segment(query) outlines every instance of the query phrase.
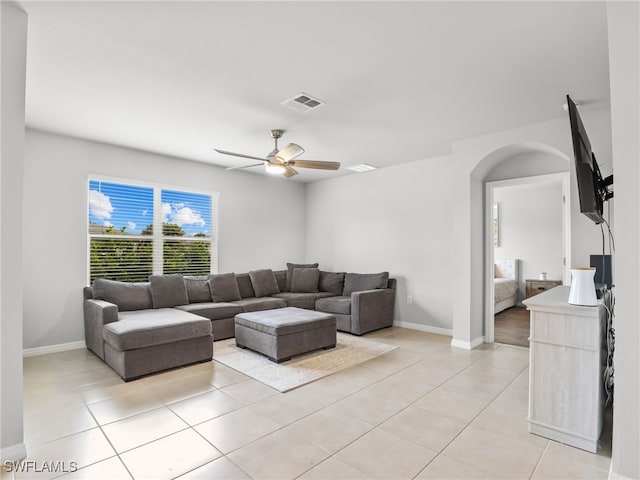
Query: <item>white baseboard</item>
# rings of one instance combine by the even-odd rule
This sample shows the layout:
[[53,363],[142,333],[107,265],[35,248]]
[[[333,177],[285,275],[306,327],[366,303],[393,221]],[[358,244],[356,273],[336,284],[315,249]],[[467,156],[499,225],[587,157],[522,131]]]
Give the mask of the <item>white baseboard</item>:
[[2,465],[5,462],[12,462],[20,460],[26,458],[27,452],[25,443],[19,443],[11,446],[3,447],[0,454]]
[[439,327],[435,327],[427,325],[412,323],[410,322],[394,321],[392,326],[410,329],[417,330],[440,335],[448,336],[452,337],[452,330]]
[[610,480],[633,480],[632,477],[628,477],[626,476],[613,471],[612,469],[613,467],[613,461],[610,466],[610,468],[608,478]]
[[84,341],[75,341],[77,342],[72,342],[60,344],[38,347],[23,349],[23,357],[29,357],[72,350],[79,349],[83,349],[87,347]]
[[452,339],[451,344],[452,347],[460,348],[468,350],[471,350],[475,348],[484,343],[484,337],[480,336],[470,342],[456,339]]

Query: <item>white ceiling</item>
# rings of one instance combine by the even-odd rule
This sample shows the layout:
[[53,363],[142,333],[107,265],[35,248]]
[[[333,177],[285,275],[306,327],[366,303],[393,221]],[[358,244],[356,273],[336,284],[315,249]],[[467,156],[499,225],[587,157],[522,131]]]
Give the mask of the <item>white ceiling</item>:
[[[603,2],[264,2],[18,2],[29,15],[27,78],[27,124],[31,127],[224,166],[242,166],[244,160],[216,154],[214,147],[263,157],[274,147],[268,131],[274,127],[287,130],[280,146],[292,141],[307,149],[301,158],[340,161],[344,168],[339,172],[302,171],[293,181],[311,181],[349,173],[344,167],[365,162],[380,167],[427,158],[448,152],[452,141],[564,116],[561,106],[567,93],[586,102],[585,107],[609,104],[606,10]],[[303,91],[327,103],[323,106],[303,115],[280,104]],[[249,170],[262,174],[262,166]]]

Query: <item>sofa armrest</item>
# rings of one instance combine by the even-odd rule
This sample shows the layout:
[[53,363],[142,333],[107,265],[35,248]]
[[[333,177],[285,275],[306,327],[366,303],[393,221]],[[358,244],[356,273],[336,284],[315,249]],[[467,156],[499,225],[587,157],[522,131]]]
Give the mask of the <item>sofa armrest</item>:
[[395,289],[388,288],[353,292],[351,296],[352,305],[351,308],[351,333],[359,335],[382,328],[392,326],[393,322],[395,301]]
[[101,300],[90,299],[86,299],[83,304],[84,309],[85,340],[87,348],[104,360],[104,351],[103,328],[104,325],[118,320],[118,308],[115,304]]

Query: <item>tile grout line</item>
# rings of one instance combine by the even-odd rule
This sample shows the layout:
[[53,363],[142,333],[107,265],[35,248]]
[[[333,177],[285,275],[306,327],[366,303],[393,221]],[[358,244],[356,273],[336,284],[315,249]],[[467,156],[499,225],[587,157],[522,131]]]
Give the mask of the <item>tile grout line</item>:
[[[464,428],[453,437],[440,451],[433,459],[427,463],[420,472],[413,477],[414,479],[441,455],[443,455],[445,450],[465,431],[470,427],[473,422],[510,386],[518,379],[518,377],[530,366],[527,364],[502,390],[484,407],[471,419],[467,423]],[[475,466],[458,459],[452,459],[487,474],[489,473]],[[474,362],[459,372],[456,376],[463,372],[482,359],[479,359],[475,362]]]
[[[317,410],[312,411],[289,424],[282,426],[275,430],[265,435],[254,440],[243,446],[229,452],[223,454],[226,458],[230,454],[240,449],[253,444],[276,432],[280,431],[304,419],[338,403],[343,400],[352,396],[372,386],[377,384],[390,377],[394,375],[435,354],[439,353],[439,351],[433,353],[415,361],[407,365],[401,369],[396,372],[392,373],[385,372],[379,370],[371,369],[379,372],[385,374],[385,376],[378,380],[366,386],[362,387],[358,385],[353,384],[359,389],[346,396],[332,402],[331,402]],[[328,459],[333,457],[340,451],[349,446],[362,437],[376,428],[383,423],[388,419],[383,420],[381,423],[374,425],[369,423],[364,420],[354,417],[369,424],[374,428],[364,433],[344,446],[339,450],[333,453],[329,452],[322,447],[308,440],[304,439],[312,445],[323,450],[330,455],[320,462],[320,463],[313,466],[301,473],[297,478],[302,475],[303,475]],[[235,371],[246,376],[246,375],[230,367],[223,364],[225,367],[230,368]],[[287,392],[280,392],[278,392],[285,396]],[[306,385],[302,385],[298,388],[304,387]],[[289,391],[294,391],[297,389],[293,389]],[[354,468],[359,471],[361,471],[351,465]],[[402,347],[397,346],[398,349]],[[363,368],[369,368],[364,366],[363,366]],[[326,376],[329,377],[333,374]],[[252,377],[246,377],[252,379]],[[344,383],[350,383],[349,381]],[[216,447],[212,443],[212,446]],[[444,346],[442,350],[444,350]],[[241,469],[243,472],[245,471]],[[231,459],[228,460],[232,461]]]
[[536,472],[545,454],[548,450],[550,446],[551,442],[549,441],[548,441],[544,448],[542,453],[538,459],[535,466],[533,470],[529,476],[529,479],[532,479]]
[[[296,477],[297,479],[330,458],[336,457],[339,452],[347,448],[366,435],[378,428],[384,423],[396,416],[424,397],[450,379],[447,379],[435,387],[430,391],[426,393],[404,407],[396,413],[376,424],[372,424],[367,421],[355,416],[354,417],[361,421],[373,426],[373,428],[354,439],[342,447],[334,453],[326,452],[331,454],[328,457],[318,464],[313,466]],[[379,383],[391,377],[432,356],[437,354],[446,349],[444,346],[443,348],[407,365],[396,372],[390,373],[378,370],[377,371],[388,375],[364,387],[362,387],[358,390],[344,397],[339,400],[329,404],[316,412],[312,412],[293,423],[294,423],[337,403]],[[423,448],[427,448],[403,437],[399,437]],[[367,475],[355,466],[348,463],[346,464],[364,474]],[[324,448],[309,441],[313,445],[326,451]],[[368,368],[372,370],[376,370],[368,367],[363,366],[363,368]],[[337,460],[342,462],[339,458]],[[402,348],[399,345],[398,348]],[[476,362],[473,362],[470,366]],[[426,464],[424,468],[426,468]]]
[[[215,459],[199,465],[188,471],[181,473],[180,477],[220,459],[224,458],[246,475],[251,479],[251,475],[244,471],[242,467],[231,460],[228,455],[238,450],[254,443],[274,433],[279,432],[309,417],[334,406],[345,399],[352,397],[365,390],[381,383],[393,377],[415,365],[448,349],[444,347],[433,352],[427,353],[422,350],[415,350],[415,351],[426,355],[401,367],[400,369],[391,373],[368,367],[362,367],[378,372],[384,376],[367,385],[363,386],[357,385],[346,380],[336,379],[352,386],[355,390],[347,395],[337,396],[338,400],[332,399],[327,403],[321,402],[322,406],[298,418],[294,421],[281,426],[269,433],[258,438],[247,444],[226,453],[221,451],[210,441],[205,438],[196,428],[197,426],[212,420],[254,405],[261,400],[246,402],[241,400],[230,394],[226,394],[239,402],[243,406],[197,423],[192,424],[185,422],[186,426],[175,432],[170,433],[146,442],[140,445],[133,447],[122,453],[126,453],[143,446],[168,437],[177,433],[191,429],[195,431],[196,435],[203,439],[217,451],[221,454]],[[98,421],[93,411],[89,408],[89,404],[95,403],[111,399],[112,397],[108,397],[93,402],[89,402],[85,399],[84,392],[88,392],[94,388],[97,390],[103,387],[109,387],[108,378],[95,372],[96,379],[101,378],[103,380],[93,383],[92,382],[75,385],[71,377],[76,376],[80,373],[90,373],[91,369],[84,372],[79,372],[69,373],[68,368],[61,368],[65,374],[61,376],[73,391],[71,393],[78,395],[80,401],[77,406],[82,406],[88,410],[91,417],[102,434],[105,438],[115,454],[106,458],[95,461],[82,467],[82,470],[98,463],[112,459],[117,456],[120,463],[131,477],[134,478],[131,472],[121,458],[121,454],[117,452],[111,440],[106,434],[104,427],[113,423],[141,415],[159,408],[162,406],[166,408],[184,422],[184,419],[168,406],[170,405],[152,391],[151,384],[142,386],[140,391],[144,390],[149,392],[160,400],[160,405],[151,408],[102,425]],[[373,424],[363,420],[353,414],[352,417],[372,426],[372,428],[363,433],[333,453],[319,445],[315,441],[309,440],[302,436],[300,437],[310,444],[326,452],[328,456],[298,475],[297,479],[332,458],[362,473],[361,470],[347,462],[344,462],[336,455],[376,429],[382,429],[382,425],[400,414],[437,389],[464,373],[479,362],[490,359],[489,355],[491,352],[487,350],[486,354],[479,355],[477,359],[473,361],[457,372],[452,376],[435,385],[432,389],[425,393],[420,395],[415,399],[387,418]],[[459,432],[445,445],[439,450],[436,454],[413,478],[419,475],[437,459],[441,457],[452,458],[445,455],[444,452],[463,432],[467,431],[471,424],[491,406],[495,404],[496,400],[510,387],[519,379],[529,366],[527,365],[518,372],[511,371],[515,376],[490,399],[489,403],[482,408],[474,417],[466,421],[463,429]],[[550,441],[545,444],[529,477],[532,478],[540,470],[540,466],[543,459],[552,446]],[[605,471],[580,459],[574,459],[571,455],[565,454],[567,452],[557,452],[562,456],[575,462],[599,471]],[[95,428],[95,425],[93,427],[52,439],[38,445],[43,445],[81,433],[86,432]],[[245,378],[237,382],[231,383],[227,386],[251,380],[262,383],[239,372]],[[492,351],[500,351],[508,353],[508,349],[498,344]],[[484,472],[482,469],[478,469],[475,465],[471,465],[463,460],[454,459],[454,460],[478,470]],[[401,435],[398,436],[418,446],[424,447],[425,446]],[[200,392],[172,403],[189,399],[208,392]],[[402,347],[402,341],[400,345],[390,344],[405,350],[414,350],[412,347]],[[216,390],[221,390],[225,387],[218,387],[209,380],[209,384]],[[64,366],[62,360],[56,358],[56,363]],[[375,339],[384,343],[384,337]],[[179,381],[187,377],[180,377],[173,381]],[[505,370],[509,370],[498,366],[495,369]],[[70,370],[74,370],[72,365],[67,365]],[[236,370],[227,366],[221,365],[236,372]],[[195,372],[190,376],[200,374]],[[332,393],[329,398],[335,397]],[[130,393],[126,391],[123,395]],[[398,379],[400,380],[407,381],[406,379]],[[159,385],[167,382],[160,382]]]

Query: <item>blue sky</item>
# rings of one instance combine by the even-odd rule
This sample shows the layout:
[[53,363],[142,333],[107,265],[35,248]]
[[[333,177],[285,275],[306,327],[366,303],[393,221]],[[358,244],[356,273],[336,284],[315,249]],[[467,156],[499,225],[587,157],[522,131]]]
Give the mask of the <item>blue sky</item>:
[[[145,187],[91,180],[89,180],[89,222],[104,225],[113,225],[117,230],[126,226],[126,232],[132,234],[139,234],[145,227],[153,222],[153,187]],[[189,237],[197,233],[211,234],[211,197],[207,195],[167,190],[161,190],[161,205],[163,221],[180,225]]]

